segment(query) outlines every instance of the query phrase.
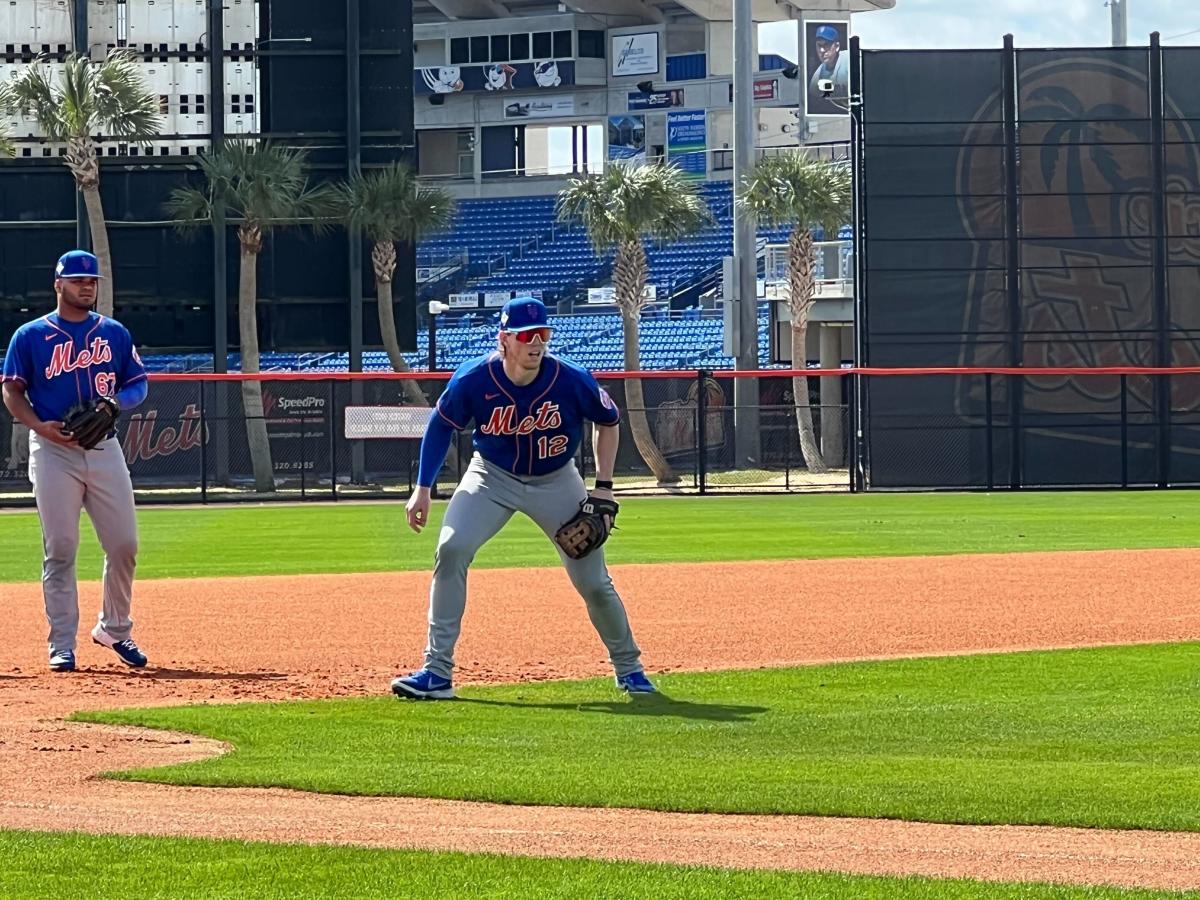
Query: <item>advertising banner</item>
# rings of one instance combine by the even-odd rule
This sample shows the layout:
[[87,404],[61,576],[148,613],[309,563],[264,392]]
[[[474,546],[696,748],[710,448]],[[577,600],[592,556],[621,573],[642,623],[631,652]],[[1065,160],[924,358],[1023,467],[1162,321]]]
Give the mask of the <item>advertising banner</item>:
[[569,117],[575,115],[575,99],[573,95],[542,98],[538,97],[516,100],[505,105],[504,114],[505,119]]
[[703,179],[707,171],[706,150],[707,129],[706,124],[706,114],[704,110],[669,111],[667,123],[668,139],[667,143],[668,161],[677,166],[692,178]]
[[[753,83],[753,100],[757,103],[774,101],[780,99],[779,79],[773,78],[756,78]],[[731,82],[728,87],[729,102],[733,103],[733,85]]]
[[641,115],[609,116],[607,129],[608,143],[608,159],[635,164],[643,164],[646,159],[645,134],[645,117]]
[[611,76],[616,77],[643,75],[653,75],[659,73],[659,33],[655,31],[618,34],[612,36],[611,55]]
[[682,106],[684,101],[684,89],[671,89],[646,93],[640,92],[628,92],[628,107],[630,111],[644,110],[665,109],[673,107]]

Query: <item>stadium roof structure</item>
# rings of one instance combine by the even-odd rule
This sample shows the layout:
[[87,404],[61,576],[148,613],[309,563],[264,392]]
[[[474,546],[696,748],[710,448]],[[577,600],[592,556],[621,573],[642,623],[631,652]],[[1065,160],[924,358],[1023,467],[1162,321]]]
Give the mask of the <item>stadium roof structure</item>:
[[[556,13],[563,11],[589,14],[613,20],[613,26],[669,22],[677,18],[694,16],[713,21],[730,21],[733,14],[733,0],[564,0],[560,3],[543,0],[414,0],[414,22],[421,23],[504,18],[518,16]],[[800,18],[802,9],[811,8],[813,0],[753,0],[753,19],[758,22],[774,22]],[[897,0],[820,0],[820,14],[854,13],[893,9]]]

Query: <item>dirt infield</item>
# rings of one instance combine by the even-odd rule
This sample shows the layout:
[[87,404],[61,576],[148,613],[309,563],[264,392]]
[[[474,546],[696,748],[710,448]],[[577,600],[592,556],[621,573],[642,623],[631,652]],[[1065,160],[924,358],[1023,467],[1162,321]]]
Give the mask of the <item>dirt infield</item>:
[[[828,818],[669,814],[627,810],[531,808],[410,799],[333,797],[278,790],[198,789],[108,782],[95,777],[99,771],[203,758],[222,749],[212,742],[153,732],[64,723],[62,717],[73,710],[202,701],[306,698],[386,693],[390,677],[417,665],[423,639],[428,574],[169,580],[141,583],[135,600],[136,634],[155,667],[131,673],[102,648],[80,643],[78,672],[56,676],[46,670],[40,585],[0,585],[7,623],[0,667],[0,828],[185,835],[606,858],[770,868],[1089,883],[1168,888],[1200,888],[1200,834],[939,825]],[[1071,552],[924,558],[616,567],[614,571],[651,671],[715,669],[882,657],[1200,639],[1200,551]],[[475,571],[459,657],[459,683],[606,675],[602,647],[561,570]],[[86,621],[99,603],[94,583],[83,592]]]

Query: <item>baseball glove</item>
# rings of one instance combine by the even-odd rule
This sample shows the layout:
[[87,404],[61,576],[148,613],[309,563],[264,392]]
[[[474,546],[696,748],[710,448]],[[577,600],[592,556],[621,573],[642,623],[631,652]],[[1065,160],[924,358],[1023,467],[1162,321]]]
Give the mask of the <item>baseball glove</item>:
[[618,512],[619,506],[616,501],[590,496],[581,502],[579,511],[555,533],[554,540],[570,559],[581,559],[605,543],[610,534]]
[[119,414],[119,407],[114,399],[106,397],[98,397],[84,404],[77,404],[68,411],[63,421],[63,431],[73,437],[79,445],[85,449],[92,449],[107,437],[114,427]]

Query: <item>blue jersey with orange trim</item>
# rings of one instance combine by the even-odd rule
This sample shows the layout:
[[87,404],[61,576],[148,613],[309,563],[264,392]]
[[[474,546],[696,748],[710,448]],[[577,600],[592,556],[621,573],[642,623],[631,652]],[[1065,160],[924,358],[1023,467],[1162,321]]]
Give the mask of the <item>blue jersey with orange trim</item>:
[[82,322],[69,322],[52,313],[23,325],[13,334],[3,364],[3,382],[13,381],[22,385],[35,412],[42,421],[61,421],[72,406],[101,396],[115,397],[124,387],[146,378],[146,372],[127,329],[115,320],[92,312]]
[[473,443],[481,457],[519,476],[541,476],[556,470],[573,460],[582,439],[585,419],[601,425],[616,425],[620,420],[619,410],[589,371],[567,360],[547,353],[536,378],[529,385],[517,386],[506,376],[498,352],[467,361],[457,369],[437,403],[437,413],[457,430],[474,423]]

